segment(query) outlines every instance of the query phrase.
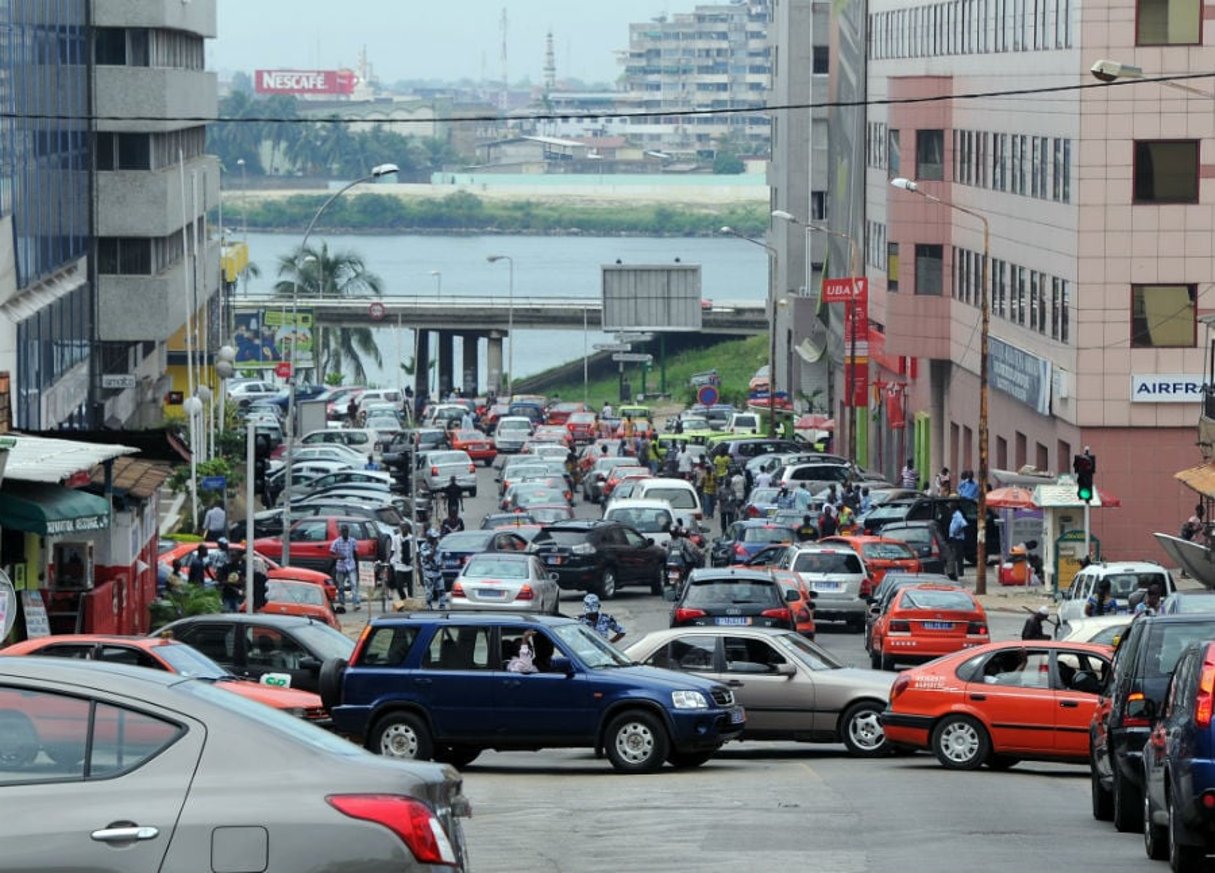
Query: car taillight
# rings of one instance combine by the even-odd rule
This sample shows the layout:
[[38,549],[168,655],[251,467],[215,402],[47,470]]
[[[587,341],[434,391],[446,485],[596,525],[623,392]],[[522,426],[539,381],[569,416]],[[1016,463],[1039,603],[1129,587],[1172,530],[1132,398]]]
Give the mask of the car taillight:
[[1134,715],[1131,714],[1132,704],[1138,704],[1135,708],[1140,713],[1146,703],[1146,696],[1141,692],[1133,692],[1128,695],[1121,722],[1121,727],[1151,727],[1150,719],[1138,714]]
[[811,614],[807,608],[799,608],[795,613],[795,618],[796,622],[801,623],[809,622],[811,619]]
[[465,597],[461,583],[457,581],[453,585],[450,593],[454,597]]
[[430,476],[439,476],[439,470],[437,466],[432,466],[430,470]]
[[1195,707],[1195,724],[1199,727],[1206,728],[1210,726],[1215,705],[1215,663],[1204,660],[1201,671]]
[[703,610],[683,607],[680,607],[674,610],[674,620],[677,622],[689,621],[698,618],[706,617],[707,613]]
[[757,517],[759,515],[759,511],[757,507],[753,505],[747,506],[747,513],[748,517],[753,518]]
[[524,584],[520,589],[515,598],[517,600],[534,600],[534,593],[530,585]]
[[941,552],[937,543],[934,539],[930,543],[930,554],[934,557],[941,557]]
[[791,611],[787,608],[772,608],[761,612],[761,617],[774,618],[789,618],[791,615]]
[[892,620],[889,624],[888,633],[910,633],[910,625],[908,621],[902,620]]
[[901,673],[892,684],[890,694],[890,700],[892,703],[906,690],[910,687],[911,681],[906,673]]
[[988,635],[988,628],[986,622],[982,621],[970,621],[967,625],[967,635]]
[[357,795],[328,795],[326,801],[345,816],[379,824],[396,834],[406,845],[419,863],[455,867],[458,863],[455,852],[439,820],[425,804],[411,797],[380,794],[361,794]]
[[869,578],[863,578],[859,587],[858,597],[865,598],[871,596],[873,587],[872,582]]
[[745,548],[741,543],[737,543],[734,547],[734,552],[738,557],[743,558],[749,557]]
[[363,627],[350,658],[350,663],[357,663],[360,656],[372,629],[372,625],[368,624]]

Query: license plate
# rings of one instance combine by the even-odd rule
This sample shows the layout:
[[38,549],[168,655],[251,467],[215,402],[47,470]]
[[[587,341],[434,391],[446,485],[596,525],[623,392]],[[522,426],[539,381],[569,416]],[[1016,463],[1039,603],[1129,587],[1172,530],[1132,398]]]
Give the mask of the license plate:
[[934,630],[941,631],[952,630],[954,626],[953,622],[927,621],[923,623],[923,627],[927,630]]
[[460,562],[456,559],[448,559],[443,562],[443,566],[446,568],[456,568],[460,566]]
[[715,624],[723,626],[746,626],[751,624],[751,619],[748,617],[719,617],[715,619]]
[[733,724],[740,724],[745,722],[745,711],[743,707],[736,707],[730,711],[730,722]]
[[495,589],[480,588],[476,589],[479,596],[487,598],[500,598],[504,597],[506,592],[501,589]]
[[843,583],[839,582],[816,582],[812,584],[812,589],[817,592],[838,592],[843,590]]
[[550,556],[546,558],[546,564],[555,566],[561,564],[563,560],[560,556]]

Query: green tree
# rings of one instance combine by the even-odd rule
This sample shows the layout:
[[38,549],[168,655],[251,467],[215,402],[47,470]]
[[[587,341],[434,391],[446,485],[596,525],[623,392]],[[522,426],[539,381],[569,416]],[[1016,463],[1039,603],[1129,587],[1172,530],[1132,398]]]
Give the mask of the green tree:
[[725,150],[718,150],[714,158],[713,169],[714,174],[723,175],[735,175],[745,173],[745,164],[737,154],[731,151]]
[[260,158],[260,147],[266,127],[258,120],[263,117],[261,104],[245,91],[234,91],[219,103],[219,117],[226,120],[208,126],[208,151],[217,155],[224,166],[234,173],[238,160],[243,159],[249,172],[256,175],[265,174]]

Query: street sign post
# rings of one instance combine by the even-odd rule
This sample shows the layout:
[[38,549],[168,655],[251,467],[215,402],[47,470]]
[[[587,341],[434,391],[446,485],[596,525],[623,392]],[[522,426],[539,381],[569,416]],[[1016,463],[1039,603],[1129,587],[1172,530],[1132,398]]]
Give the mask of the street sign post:
[[595,351],[608,352],[630,352],[632,347],[630,343],[619,342],[617,343],[599,343],[592,346]]
[[275,373],[279,378],[288,379],[292,376],[292,364],[288,361],[282,361],[277,364],[275,368]]
[[222,475],[216,475],[212,476],[206,476],[201,479],[199,483],[199,489],[209,491],[222,491],[226,490],[226,477]]
[[697,396],[698,402],[707,407],[716,404],[718,399],[718,392],[716,387],[712,385],[703,385],[698,389]]
[[617,353],[612,355],[612,360],[616,362],[625,363],[650,363],[653,359],[652,355],[645,353]]

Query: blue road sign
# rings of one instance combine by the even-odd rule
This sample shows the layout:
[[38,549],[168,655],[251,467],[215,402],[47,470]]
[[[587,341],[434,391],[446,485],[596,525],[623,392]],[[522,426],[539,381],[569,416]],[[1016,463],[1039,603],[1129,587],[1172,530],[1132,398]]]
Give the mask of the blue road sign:
[[221,475],[214,476],[206,476],[201,479],[199,486],[201,490],[214,491],[221,491],[226,490],[226,477]]

